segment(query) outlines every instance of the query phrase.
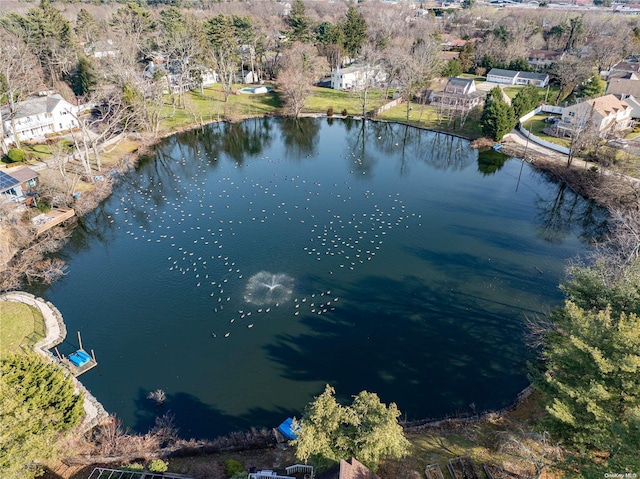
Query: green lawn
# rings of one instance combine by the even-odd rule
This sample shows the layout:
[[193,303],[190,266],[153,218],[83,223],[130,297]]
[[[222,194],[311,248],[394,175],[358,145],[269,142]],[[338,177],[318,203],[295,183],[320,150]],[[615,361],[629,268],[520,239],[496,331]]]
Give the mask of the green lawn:
[[551,125],[544,123],[544,119],[549,115],[536,115],[531,118],[524,123],[524,127],[534,135],[542,139],[559,145],[565,147],[570,147],[570,140],[565,138],[557,138],[543,133],[543,129]]
[[[362,115],[362,104],[358,94],[349,92],[320,87],[313,87],[313,94],[307,101],[303,112],[308,113],[326,113],[329,107],[333,107],[335,114],[340,114],[345,109],[349,115]],[[367,102],[367,110],[370,111],[381,106],[389,100],[383,98],[384,91],[376,90],[369,91]]]
[[[27,154],[27,158],[30,159],[47,160],[53,158],[52,147],[48,144],[28,144],[24,143],[20,146],[25,152]],[[67,151],[71,151],[73,147],[73,143],[68,140],[60,140],[57,144]]]
[[390,121],[405,123],[415,126],[443,132],[450,133],[470,139],[476,139],[484,136],[478,121],[473,118],[471,114],[461,129],[458,123],[450,127],[444,122],[439,121],[434,108],[428,105],[423,107],[417,104],[412,105],[412,109],[410,113],[409,121],[406,120],[406,104],[401,104],[381,114],[378,118]]
[[44,321],[41,314],[36,308],[20,303],[14,302],[0,301],[0,357],[9,352],[17,353],[22,351],[22,346],[31,347],[40,339],[45,336],[45,328]]
[[[162,128],[166,130],[180,129],[192,125],[226,118],[237,119],[253,116],[259,116],[277,111],[281,106],[277,93],[269,93],[261,95],[234,94],[230,95],[227,102],[224,101],[224,96],[220,86],[216,85],[212,87],[204,89],[204,95],[197,91],[188,92],[184,95],[185,101],[185,108],[173,107],[168,96],[162,112],[163,119]],[[241,89],[243,85],[234,85],[235,90]]]

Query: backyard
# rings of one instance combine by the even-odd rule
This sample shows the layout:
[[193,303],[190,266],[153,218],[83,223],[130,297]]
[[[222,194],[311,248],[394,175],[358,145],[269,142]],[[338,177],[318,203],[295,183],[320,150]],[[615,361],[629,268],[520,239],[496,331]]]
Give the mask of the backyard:
[[546,141],[565,147],[570,147],[570,140],[567,138],[559,138],[548,135],[542,131],[552,126],[552,125],[543,121],[550,115],[540,114],[535,116],[524,122],[523,126],[532,134]]
[[41,314],[37,309],[22,303],[5,301],[0,301],[0,358],[8,353],[15,353],[22,352],[24,348],[30,348],[40,339],[45,336],[45,328],[44,321]]

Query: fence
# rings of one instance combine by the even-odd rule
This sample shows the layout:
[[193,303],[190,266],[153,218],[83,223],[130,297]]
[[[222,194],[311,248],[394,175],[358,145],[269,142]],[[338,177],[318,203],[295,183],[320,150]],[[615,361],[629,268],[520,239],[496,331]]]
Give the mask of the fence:
[[400,97],[382,106],[375,110],[374,111],[372,116],[376,116],[398,105],[403,102],[403,98],[401,97]]
[[314,472],[313,466],[309,465],[295,464],[296,465],[287,466],[285,469],[287,474],[294,474],[298,472],[305,473],[305,477],[313,478],[314,476],[313,470]]
[[524,122],[541,112],[550,113],[561,114],[564,108],[550,105],[542,105],[521,117],[518,121],[518,128],[523,134],[530,141],[563,154],[569,155],[571,151],[570,149],[542,139],[531,133],[523,126]]

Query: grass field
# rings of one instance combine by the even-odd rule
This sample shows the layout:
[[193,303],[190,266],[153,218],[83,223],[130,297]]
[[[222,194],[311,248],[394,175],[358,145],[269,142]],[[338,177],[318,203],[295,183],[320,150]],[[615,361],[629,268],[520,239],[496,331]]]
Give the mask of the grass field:
[[379,115],[379,118],[389,121],[403,122],[415,126],[462,136],[473,140],[483,136],[479,123],[470,116],[461,128],[457,121],[455,125],[449,126],[444,122],[439,122],[435,109],[430,106],[413,105],[410,114],[408,123],[406,120],[406,104],[401,104]]
[[7,353],[15,353],[23,351],[21,346],[32,347],[38,339],[44,337],[45,333],[44,321],[41,314],[37,309],[25,304],[14,302],[0,301],[0,358]]
[[[361,115],[363,108],[360,97],[357,93],[335,90],[329,88],[313,87],[313,93],[306,103],[303,113],[326,113],[329,107],[333,107],[335,114],[339,114],[346,109],[348,115]],[[379,107],[390,100],[383,98],[383,91],[377,90],[373,90],[369,92],[367,102],[367,112]]]
[[549,115],[535,115],[524,123],[524,127],[534,135],[546,141],[548,141],[564,147],[570,147],[570,140],[565,138],[559,138],[548,135],[543,133],[543,129],[551,125],[544,123],[544,119]]
[[[224,95],[220,86],[216,85],[205,89],[203,94],[198,91],[189,92],[184,95],[185,107],[181,108],[174,107],[170,102],[168,97],[162,111],[163,120],[161,126],[164,131],[169,131],[222,119],[238,119],[247,117],[264,115],[278,110],[282,107],[277,93],[270,93],[259,95],[235,94],[230,95],[227,102],[224,101]],[[243,85],[234,85],[234,91],[239,89]]]

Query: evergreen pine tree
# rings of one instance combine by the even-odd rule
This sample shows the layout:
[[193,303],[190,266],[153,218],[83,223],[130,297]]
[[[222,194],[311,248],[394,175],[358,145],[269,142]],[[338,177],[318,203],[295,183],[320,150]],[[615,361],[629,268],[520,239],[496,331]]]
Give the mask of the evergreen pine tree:
[[342,24],[342,29],[344,33],[344,48],[347,54],[354,58],[358,55],[367,37],[367,25],[363,14],[356,9],[353,4],[350,4],[347,11],[345,20]]
[[287,22],[291,30],[286,34],[291,42],[298,41],[304,43],[310,42],[311,36],[311,21],[306,15],[306,8],[302,0],[296,0],[293,4],[290,12],[287,18]]
[[60,435],[68,431],[79,423],[84,413],[82,395],[76,394],[74,384],[59,367],[34,354],[26,355],[7,355],[0,362],[0,476],[4,479],[27,479],[35,477],[39,474],[38,462],[55,458],[58,449],[57,444]]
[[513,109],[505,101],[502,96],[502,92],[498,86],[491,90],[487,96],[481,120],[482,129],[484,134],[496,141],[500,141],[505,134],[512,130],[515,125]]

